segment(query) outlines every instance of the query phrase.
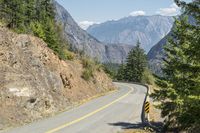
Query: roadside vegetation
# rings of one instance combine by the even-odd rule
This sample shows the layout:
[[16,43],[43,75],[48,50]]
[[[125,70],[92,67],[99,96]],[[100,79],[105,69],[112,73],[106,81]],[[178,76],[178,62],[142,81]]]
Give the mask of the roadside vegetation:
[[95,70],[95,65],[94,61],[93,61],[89,58],[83,57],[82,59],[82,63],[84,70],[82,74],[82,78],[86,80],[87,81],[89,81],[93,76],[93,74]]
[[117,73],[119,69],[120,65],[121,64],[111,63],[104,63],[103,66],[103,70],[114,80],[116,80]]
[[82,74],[82,78],[86,80],[87,81],[88,81],[94,77],[94,73],[97,71],[99,72],[103,70],[104,70],[103,66],[96,58],[94,59],[91,58],[86,55],[81,55],[80,58],[81,61],[83,66],[84,70]]
[[[158,108],[162,110],[162,115],[165,119],[165,127],[164,131],[179,132],[184,132],[198,133],[200,130],[200,112],[199,114],[200,106],[200,45],[200,1],[195,0],[191,3],[187,4],[178,0],[175,0],[176,4],[181,7],[184,14],[178,19],[177,18],[175,22],[175,26],[172,37],[169,39],[165,49],[166,58],[164,59],[163,75],[156,78],[156,83],[161,89],[156,90],[152,95],[155,101],[161,102]],[[197,24],[190,24],[188,21],[188,16],[194,18]]]
[[140,42],[137,42],[136,46],[130,51],[126,60],[126,64],[122,64],[118,72],[117,77],[118,80],[124,80],[132,82],[141,82],[142,80],[143,75],[146,67],[147,67],[147,59],[145,53],[145,52],[140,46]]

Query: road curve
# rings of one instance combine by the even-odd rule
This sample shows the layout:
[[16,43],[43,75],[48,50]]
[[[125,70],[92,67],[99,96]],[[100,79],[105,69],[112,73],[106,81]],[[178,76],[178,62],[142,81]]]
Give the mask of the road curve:
[[147,90],[147,88],[143,86],[134,84],[120,83],[115,83],[115,85],[119,87],[119,91],[100,97],[73,109],[55,116],[47,119],[32,123],[28,125],[10,130],[11,131],[5,131],[0,133],[103,133],[115,133],[120,132],[124,128],[128,128],[136,126],[141,123],[141,116],[143,104]]

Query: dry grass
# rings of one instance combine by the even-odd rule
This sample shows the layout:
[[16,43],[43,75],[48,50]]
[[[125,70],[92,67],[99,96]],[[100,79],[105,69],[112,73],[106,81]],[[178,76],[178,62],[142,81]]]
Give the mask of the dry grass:
[[[150,115],[149,113],[150,117],[150,121],[154,122],[158,122],[163,121],[163,118],[161,116],[161,111],[155,107],[155,106],[159,104],[158,102],[153,102],[152,98],[150,101]],[[150,94],[154,92],[155,89],[159,89],[155,86],[149,86],[150,90]]]

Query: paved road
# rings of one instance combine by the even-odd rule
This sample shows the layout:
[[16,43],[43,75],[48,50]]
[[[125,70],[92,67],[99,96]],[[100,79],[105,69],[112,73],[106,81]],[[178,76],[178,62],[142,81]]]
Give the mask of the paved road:
[[141,116],[142,108],[145,96],[147,90],[145,87],[138,85],[132,84],[118,83],[114,83],[119,87],[119,91],[110,94],[93,100],[89,102],[71,110],[60,114],[54,117],[50,118],[37,122],[21,127],[13,129],[2,133],[115,133],[119,132],[124,128],[129,128],[129,126],[137,126],[138,123],[141,123]]

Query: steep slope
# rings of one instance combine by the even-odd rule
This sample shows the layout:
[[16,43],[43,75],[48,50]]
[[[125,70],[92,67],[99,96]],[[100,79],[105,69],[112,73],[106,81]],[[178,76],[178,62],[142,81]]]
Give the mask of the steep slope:
[[[72,16],[68,13],[66,9],[65,9],[60,5],[56,2],[54,2],[54,4],[56,8],[56,14],[57,12],[56,18],[57,22],[61,24],[64,28],[63,34],[66,40],[68,40],[73,50],[82,51],[91,57],[97,57],[100,61],[106,63],[104,62],[121,63],[121,58],[126,58],[128,51],[129,53],[130,47],[131,46],[125,46],[123,45],[115,47],[116,46],[107,46],[96,39],[90,35],[85,31],[79,27],[77,23],[73,20]],[[122,54],[116,54],[118,53],[124,53]],[[112,54],[114,56],[109,56]],[[120,51],[124,50],[123,51],[123,52]]]
[[128,45],[124,45],[120,44],[122,45],[116,44],[110,44],[109,46],[107,45],[105,46],[106,50],[106,54],[111,63],[122,64],[120,63],[124,62],[129,52],[133,47],[134,46]]
[[156,44],[159,41],[169,32],[172,27],[174,21],[173,17],[161,16],[158,15],[154,16],[132,16],[120,19],[121,20],[114,21],[110,21],[100,24],[96,24],[92,26],[91,26],[87,29],[88,33],[89,33],[101,41],[107,43],[119,43],[133,45],[135,45],[138,39],[141,43],[143,48],[148,52],[152,46]]
[[[167,43],[167,39],[172,36],[174,27],[173,27],[171,31],[162,39],[154,46],[151,49],[148,53],[148,55],[147,53],[149,65],[152,71],[156,74],[161,74],[162,60],[165,56],[164,51],[164,47]],[[188,21],[190,24],[195,25],[195,21],[193,17],[189,16]]]
[[167,39],[171,36],[172,32],[172,31],[162,39],[154,46],[151,49],[148,53],[147,55],[148,59],[149,66],[152,72],[159,75],[161,74],[162,61],[165,56],[164,55],[164,47],[167,43]]
[[89,81],[86,81],[81,77],[84,70],[82,65],[79,60],[71,61],[62,61],[54,54],[52,50],[48,48],[46,43],[45,43],[40,39],[32,36],[26,35],[19,35],[9,31],[8,29],[0,27],[0,129],[11,126],[19,125],[39,119],[53,114],[62,111],[67,108],[74,103],[93,96],[113,89],[113,85],[111,79],[107,77],[103,71],[94,71],[94,78]]
[[61,23],[64,27],[64,35],[68,41],[69,41],[72,46],[73,49],[76,50],[83,51],[92,57],[98,57],[101,61],[106,62],[108,61],[108,59],[105,54],[105,46],[99,42],[99,41],[92,37],[79,27],[77,23],[76,23],[68,12],[60,5],[56,2],[55,3],[57,15],[56,16],[56,20]]

